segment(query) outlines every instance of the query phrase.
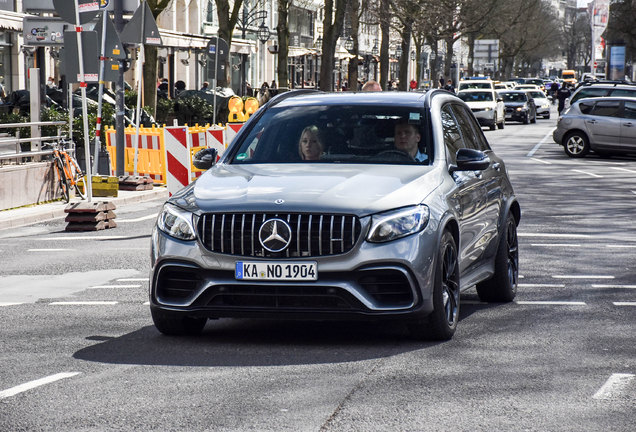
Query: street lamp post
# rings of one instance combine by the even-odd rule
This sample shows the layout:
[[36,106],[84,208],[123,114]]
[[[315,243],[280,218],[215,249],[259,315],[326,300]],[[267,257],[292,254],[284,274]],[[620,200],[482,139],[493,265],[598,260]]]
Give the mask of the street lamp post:
[[[270,31],[268,27],[266,26],[264,21],[267,17],[267,11],[255,11],[248,13],[247,6],[243,3],[242,15],[240,19],[237,20],[237,27],[241,30],[242,38],[245,41],[248,28],[259,21],[262,21],[256,33],[259,40],[264,44],[269,39]],[[241,69],[241,79],[242,81],[240,87],[242,96],[244,96],[246,92],[246,69],[245,65],[248,54],[242,54]]]

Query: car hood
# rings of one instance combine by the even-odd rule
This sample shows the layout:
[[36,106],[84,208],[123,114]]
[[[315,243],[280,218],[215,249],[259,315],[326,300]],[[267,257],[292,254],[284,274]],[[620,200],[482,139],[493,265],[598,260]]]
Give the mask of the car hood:
[[496,102],[490,101],[485,101],[483,102],[466,102],[469,108],[474,109],[472,108],[479,109],[488,108],[492,108],[496,107]]
[[548,99],[546,98],[534,98],[535,104],[538,105],[549,105],[550,103]]
[[191,211],[214,212],[300,212],[345,213],[363,216],[394,208],[418,204],[441,183],[441,169],[432,166],[410,165],[340,165],[270,164],[231,165],[219,164],[210,169],[196,181],[173,196],[170,200]]

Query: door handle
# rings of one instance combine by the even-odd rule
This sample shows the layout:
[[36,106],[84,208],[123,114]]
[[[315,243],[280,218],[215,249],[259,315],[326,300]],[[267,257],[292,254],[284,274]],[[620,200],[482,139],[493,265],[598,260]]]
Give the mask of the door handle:
[[595,120],[588,120],[587,122],[591,124],[594,124],[598,122]]
[[627,127],[633,127],[634,125],[633,123],[630,122],[622,124]]
[[497,170],[498,171],[502,170],[501,169],[500,163],[496,162],[493,165],[493,169]]

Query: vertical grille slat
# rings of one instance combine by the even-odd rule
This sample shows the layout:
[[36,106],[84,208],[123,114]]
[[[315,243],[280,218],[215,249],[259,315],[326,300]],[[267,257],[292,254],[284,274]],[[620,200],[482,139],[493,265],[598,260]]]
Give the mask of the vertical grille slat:
[[[209,213],[201,215],[197,226],[198,234],[204,247],[210,251],[237,256],[248,256],[277,259],[300,258],[335,255],[349,252],[353,248],[361,233],[360,221],[354,215],[330,214],[287,213],[281,214],[249,213]],[[272,218],[285,220],[293,231],[289,247],[284,251],[278,253],[270,252],[263,248],[258,238],[259,230],[263,223]]]

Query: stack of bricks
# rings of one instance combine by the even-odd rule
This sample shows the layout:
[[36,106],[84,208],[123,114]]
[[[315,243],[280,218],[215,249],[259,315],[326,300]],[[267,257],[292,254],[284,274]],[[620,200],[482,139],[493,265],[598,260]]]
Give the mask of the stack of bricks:
[[133,176],[120,176],[118,182],[119,180],[119,190],[136,191],[149,190],[153,190],[153,179],[149,177]]
[[[92,176],[92,197],[118,197],[119,181],[118,177],[112,176],[96,176]],[[79,183],[80,187],[84,188],[83,179]]]
[[68,214],[65,220],[67,222],[66,231],[94,231],[115,228],[117,225],[115,221],[116,216],[114,212],[116,208],[115,204],[111,202],[90,202],[83,201],[70,204],[64,210]]

